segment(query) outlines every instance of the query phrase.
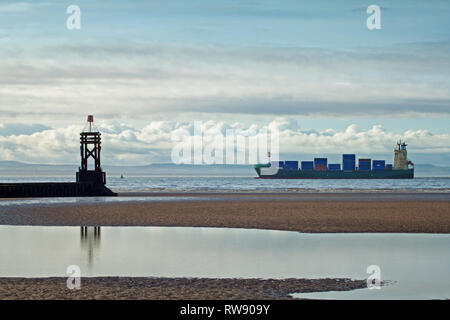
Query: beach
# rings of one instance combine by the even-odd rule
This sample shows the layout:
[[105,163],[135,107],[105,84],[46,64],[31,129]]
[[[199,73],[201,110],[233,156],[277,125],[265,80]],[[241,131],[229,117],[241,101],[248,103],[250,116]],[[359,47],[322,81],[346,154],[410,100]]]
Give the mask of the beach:
[[242,279],[173,278],[110,277],[81,278],[81,289],[68,290],[66,282],[67,278],[0,278],[0,299],[11,299],[15,300],[40,299],[58,300],[63,299],[85,299],[107,300],[111,299],[156,300],[219,300],[223,299],[234,300],[292,299],[290,293],[301,292],[340,291],[364,288],[367,282],[363,280],[337,279]]
[[[0,225],[91,226],[163,226],[222,227],[281,230],[313,233],[368,232],[423,233],[450,233],[450,193],[365,193],[308,193],[302,194],[268,193],[225,194],[217,193],[181,193],[121,194],[129,197],[129,201],[97,203],[37,205],[17,206],[5,206],[0,208]],[[174,197],[174,201],[150,201],[153,197]],[[149,201],[133,201],[133,196],[147,196]],[[177,195],[183,200],[176,200]]]
[[[379,192],[339,193],[167,193],[152,192],[148,193],[123,193],[110,202],[47,204],[43,202],[30,205],[9,205],[0,207],[0,225],[77,226],[170,226],[236,228],[279,230],[314,233],[450,233],[450,193],[385,193]],[[82,290],[67,290],[65,278],[0,278],[0,299],[200,299],[292,299],[290,293],[299,292],[343,291],[366,287],[365,279],[241,279],[183,278],[94,277],[82,278]]]

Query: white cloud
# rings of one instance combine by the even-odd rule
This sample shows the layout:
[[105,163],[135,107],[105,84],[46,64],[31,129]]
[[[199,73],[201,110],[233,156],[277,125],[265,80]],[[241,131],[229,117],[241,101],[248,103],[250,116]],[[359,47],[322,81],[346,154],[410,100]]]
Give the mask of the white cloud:
[[[244,130],[268,128],[278,128],[280,132],[280,144],[281,154],[287,155],[308,154],[322,155],[327,154],[352,153],[365,154],[390,154],[397,140],[401,138],[406,140],[410,146],[410,153],[413,160],[421,154],[429,154],[448,156],[450,152],[450,134],[434,134],[426,130],[410,130],[400,133],[389,132],[380,125],[376,125],[369,129],[361,129],[354,125],[350,125],[344,130],[329,129],[316,132],[312,132],[298,127],[292,119],[279,118],[263,126],[254,124],[247,126],[237,123],[230,124],[218,121],[212,121],[203,122],[203,129],[225,133],[225,129],[238,128]],[[126,124],[119,124],[102,120],[98,125],[99,130],[103,133],[103,159],[106,164],[146,164],[154,162],[170,162],[171,150],[175,143],[171,139],[173,133],[183,129],[192,132],[194,123],[188,123],[164,121],[155,121],[142,128],[134,128]],[[78,139],[80,126],[70,126],[63,128],[56,128],[30,134],[0,136],[0,160],[12,160],[41,163],[78,163],[79,157]]]

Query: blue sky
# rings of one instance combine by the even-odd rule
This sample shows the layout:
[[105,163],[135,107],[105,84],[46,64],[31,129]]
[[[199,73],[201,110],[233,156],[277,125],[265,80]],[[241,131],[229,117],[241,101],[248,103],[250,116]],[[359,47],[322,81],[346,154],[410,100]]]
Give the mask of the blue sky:
[[[34,158],[27,158],[22,150],[36,138],[32,134],[48,130],[59,130],[78,123],[82,127],[85,115],[92,112],[108,126],[117,122],[124,128],[131,127],[139,131],[154,121],[176,122],[198,120],[264,126],[278,118],[296,121],[301,132],[333,130],[342,131],[355,124],[364,132],[381,125],[387,137],[404,136],[411,132],[418,136],[425,132],[437,141],[434,150],[441,162],[449,164],[450,66],[450,1],[186,1],[98,1],[94,0],[54,1],[17,1],[1,0],[0,6],[0,149],[3,155],[0,160],[52,161],[37,150]],[[373,3],[381,7],[381,30],[367,30],[366,25],[366,8]],[[66,29],[67,8],[71,3],[81,7],[81,30]],[[430,153],[429,140],[413,139],[412,149],[418,154]],[[138,163],[165,158],[149,153],[144,157],[136,156]],[[117,146],[116,154],[127,151]],[[59,161],[67,161],[63,152]],[[367,143],[377,143],[368,138]]]
[[83,25],[79,39],[114,39],[121,38],[148,41],[219,45],[293,47],[317,47],[340,48],[350,46],[392,45],[397,43],[448,41],[449,20],[450,9],[447,1],[375,1],[382,11],[382,32],[372,32],[365,28],[367,6],[375,2],[365,1],[279,1],[275,0],[245,1],[211,1],[207,0],[195,1],[165,1],[161,0],[147,1],[123,1],[117,0],[101,1],[89,0],[67,1],[15,1],[3,0],[1,4],[2,24],[4,29],[14,40],[67,40],[67,34],[63,27],[66,19],[65,10],[69,4],[76,4],[82,9]]

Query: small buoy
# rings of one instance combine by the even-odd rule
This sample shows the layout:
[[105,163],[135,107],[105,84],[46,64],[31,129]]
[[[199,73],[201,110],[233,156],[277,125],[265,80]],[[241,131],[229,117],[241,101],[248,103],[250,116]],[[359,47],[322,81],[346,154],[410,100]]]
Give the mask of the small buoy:
[[120,178],[123,179],[123,175],[122,174]]

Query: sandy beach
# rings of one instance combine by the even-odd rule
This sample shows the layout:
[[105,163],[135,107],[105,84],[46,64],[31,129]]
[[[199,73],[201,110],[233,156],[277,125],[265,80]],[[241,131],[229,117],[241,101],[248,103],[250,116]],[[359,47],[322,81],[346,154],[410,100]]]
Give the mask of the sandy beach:
[[54,300],[67,299],[94,299],[98,300],[121,299],[181,300],[185,299],[196,300],[219,300],[223,299],[234,300],[293,299],[289,294],[299,292],[342,291],[363,288],[367,285],[365,280],[335,279],[285,279],[281,280],[273,279],[262,280],[258,279],[218,279],[196,278],[150,278],[128,277],[105,277],[81,278],[81,288],[77,290],[69,290],[66,284],[67,278],[54,278],[0,278],[0,299],[6,300],[46,299]]
[[275,194],[174,194],[155,193],[145,195],[150,198],[157,196],[162,197],[190,196],[191,200],[124,202],[81,204],[68,204],[9,206],[0,207],[0,224],[7,225],[94,226],[175,226],[253,228],[317,233],[324,232],[390,232],[423,233],[450,233],[450,193],[444,193],[347,193]]
[[[129,197],[125,201],[98,203],[58,204],[8,205],[0,207],[0,225],[80,226],[174,226],[251,228],[281,230],[316,233],[341,232],[446,233],[450,233],[450,193],[312,193],[308,194],[254,193],[239,194],[203,193],[135,193],[120,195]],[[282,280],[240,279],[145,278],[127,277],[96,277],[82,279],[82,289],[71,291],[66,288],[66,278],[0,278],[0,299],[291,299],[289,293],[300,292],[352,290],[366,287],[365,280],[333,279],[286,279]],[[181,197],[185,200],[157,201],[153,197]],[[142,201],[142,197],[148,197],[149,201]],[[140,201],[131,198],[140,197]]]

